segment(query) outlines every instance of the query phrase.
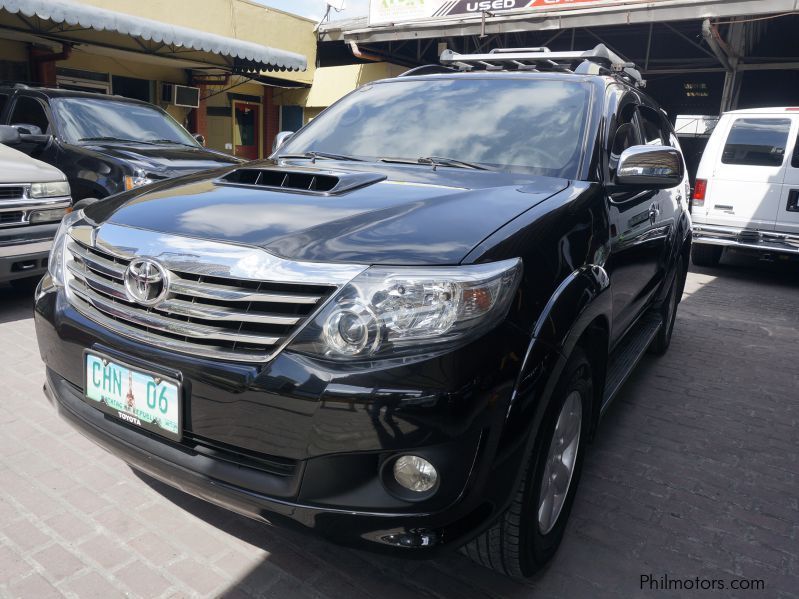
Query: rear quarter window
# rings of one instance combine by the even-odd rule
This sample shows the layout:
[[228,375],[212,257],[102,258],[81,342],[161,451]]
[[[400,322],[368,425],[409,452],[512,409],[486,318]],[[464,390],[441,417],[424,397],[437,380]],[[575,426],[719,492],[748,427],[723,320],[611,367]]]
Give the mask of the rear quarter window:
[[741,118],[734,121],[722,154],[722,160],[724,164],[775,167],[781,167],[784,161],[791,123],[791,119],[771,119]]
[[0,94],[0,115],[1,117],[5,106],[7,103],[8,99],[8,95],[4,94]]

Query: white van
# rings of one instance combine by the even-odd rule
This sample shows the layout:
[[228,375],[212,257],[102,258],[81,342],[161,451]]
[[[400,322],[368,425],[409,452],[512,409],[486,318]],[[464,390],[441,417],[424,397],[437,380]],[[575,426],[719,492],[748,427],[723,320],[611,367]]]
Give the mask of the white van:
[[799,128],[799,107],[742,110],[725,113],[712,133],[699,167],[692,202],[694,229],[692,260],[696,265],[717,266],[725,247],[752,252],[768,258],[799,256],[799,148],[796,141]]

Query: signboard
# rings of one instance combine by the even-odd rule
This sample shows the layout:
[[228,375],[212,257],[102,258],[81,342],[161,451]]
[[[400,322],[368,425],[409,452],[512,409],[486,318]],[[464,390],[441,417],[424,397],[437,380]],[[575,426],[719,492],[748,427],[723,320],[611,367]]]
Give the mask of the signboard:
[[412,21],[425,20],[449,17],[459,17],[478,16],[485,12],[497,14],[507,11],[520,10],[553,10],[630,3],[632,0],[370,0],[369,25],[384,25]]

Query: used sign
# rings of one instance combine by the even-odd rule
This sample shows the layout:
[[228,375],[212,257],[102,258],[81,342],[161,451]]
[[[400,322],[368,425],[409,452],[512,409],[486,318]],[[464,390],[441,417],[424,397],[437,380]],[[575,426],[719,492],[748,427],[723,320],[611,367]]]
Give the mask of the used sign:
[[383,25],[404,22],[449,17],[476,15],[486,12],[497,13],[521,9],[539,10],[544,9],[559,9],[629,3],[634,3],[640,0],[370,0],[369,25]]

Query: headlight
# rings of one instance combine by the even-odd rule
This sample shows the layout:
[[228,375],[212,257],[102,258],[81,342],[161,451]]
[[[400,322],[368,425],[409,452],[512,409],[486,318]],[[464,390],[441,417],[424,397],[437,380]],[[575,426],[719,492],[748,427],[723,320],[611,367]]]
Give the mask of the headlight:
[[478,337],[496,326],[505,318],[521,277],[522,266],[520,258],[495,263],[454,267],[399,268],[371,267],[343,288],[298,335],[288,349],[335,360],[366,360],[428,353],[449,345],[462,344]]
[[59,182],[33,183],[30,187],[29,194],[29,198],[36,199],[54,197],[62,197],[70,195],[70,187],[68,182],[64,181],[57,181]]
[[126,191],[145,186],[150,184],[154,182],[154,180],[142,175],[138,175],[134,176],[124,176],[124,187]]
[[48,270],[55,284],[61,287],[64,287],[64,275],[66,256],[66,252],[65,248],[68,235],[67,232],[72,225],[83,217],[83,210],[78,210],[67,214],[63,219],[55,237],[48,261]]

